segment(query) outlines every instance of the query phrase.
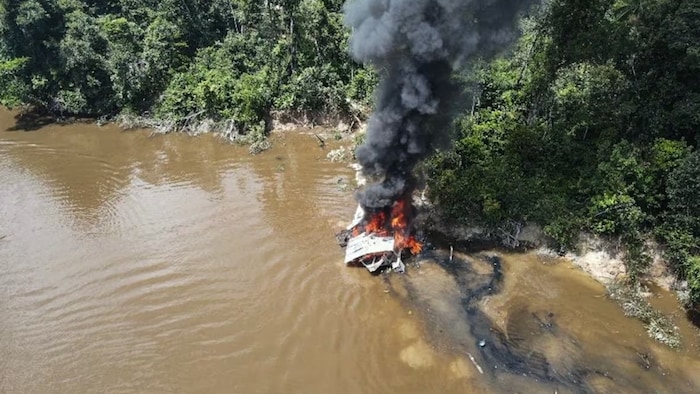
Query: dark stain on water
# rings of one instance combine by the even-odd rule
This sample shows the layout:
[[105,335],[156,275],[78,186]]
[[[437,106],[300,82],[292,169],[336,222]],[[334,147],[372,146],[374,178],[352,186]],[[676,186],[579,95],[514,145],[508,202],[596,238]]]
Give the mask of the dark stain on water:
[[[483,311],[482,302],[501,293],[507,276],[501,258],[492,254],[474,254],[467,258],[460,252],[451,257],[446,248],[428,247],[415,264],[408,264],[414,270],[403,276],[392,275],[385,278],[389,285],[406,288],[404,302],[415,309],[425,318],[432,343],[437,347],[446,348],[455,353],[472,355],[490,381],[498,381],[504,391],[522,392],[523,387],[537,388],[534,392],[546,387],[551,392],[591,393],[600,392],[649,392],[648,381],[636,378],[636,373],[651,374],[661,371],[653,355],[644,349],[621,348],[620,358],[632,358],[635,362],[629,363],[592,356],[582,344],[558,323],[556,313],[546,310],[532,310],[527,303],[511,305],[505,329],[501,328]],[[431,266],[428,275],[432,276],[447,275],[454,283],[454,294],[444,288],[440,291],[428,290],[429,285],[416,273]],[[654,378],[665,382],[661,386],[673,392],[685,392],[693,386],[681,375],[672,377],[670,371],[664,371]],[[445,303],[452,303],[455,307],[443,309],[436,307],[435,300],[444,297]],[[548,349],[559,349],[550,355],[546,354]],[[630,367],[637,367],[637,371],[629,371]],[[600,346],[612,346],[601,342]],[[476,251],[472,245],[470,252]]]

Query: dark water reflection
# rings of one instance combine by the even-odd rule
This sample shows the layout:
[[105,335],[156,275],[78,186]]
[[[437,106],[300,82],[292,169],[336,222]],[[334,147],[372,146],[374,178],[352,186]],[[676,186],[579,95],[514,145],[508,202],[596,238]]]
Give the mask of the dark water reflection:
[[122,132],[111,126],[97,127],[89,124],[49,125],[32,132],[16,131],[12,114],[1,112],[0,121],[0,353],[0,393],[86,392],[385,393],[514,392],[645,392],[644,387],[664,392],[691,392],[700,387],[696,339],[685,338],[689,350],[674,353],[649,340],[639,322],[621,317],[619,308],[603,296],[603,289],[564,263],[545,266],[536,255],[500,255],[502,277],[494,277],[493,259],[476,254],[459,256],[459,263],[447,264],[439,248],[423,257],[420,267],[409,267],[409,274],[374,277],[359,269],[345,268],[333,234],[355,212],[351,193],[345,187],[355,175],[346,165],[330,163],[312,135],[297,133],[278,134],[273,150],[257,156],[207,135],[194,138],[179,135],[153,136],[144,131]]

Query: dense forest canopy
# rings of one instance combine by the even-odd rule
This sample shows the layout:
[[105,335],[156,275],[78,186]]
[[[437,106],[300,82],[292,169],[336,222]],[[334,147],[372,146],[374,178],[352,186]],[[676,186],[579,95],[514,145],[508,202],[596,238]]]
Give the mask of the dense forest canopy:
[[677,0],[552,0],[539,16],[523,23],[523,34],[514,52],[463,76],[475,88],[472,105],[457,122],[454,149],[436,155],[426,168],[430,181],[430,194],[448,217],[476,220],[495,229],[510,233],[527,222],[538,223],[565,248],[583,230],[619,239],[628,247],[627,266],[632,281],[651,263],[646,241],[656,238],[665,246],[666,257],[680,278],[689,278],[690,303],[700,302],[700,156],[697,150],[700,133],[700,2]]
[[[430,197],[447,217],[481,224],[507,233],[529,222],[539,223],[561,247],[570,246],[581,230],[619,239],[626,245],[628,270],[633,281],[650,263],[646,242],[652,238],[664,245],[667,260],[680,278],[688,279],[689,304],[700,304],[700,131],[700,0],[549,0],[521,24],[522,35],[514,48],[488,64],[472,58],[472,66],[453,78],[463,86],[467,99],[453,129],[455,141],[451,149],[439,152],[421,168],[428,179]],[[29,104],[58,115],[101,116],[127,112],[161,118],[182,118],[190,116],[233,121],[241,134],[276,112],[356,115],[370,108],[378,71],[352,61],[347,48],[349,32],[343,23],[342,0],[140,0],[2,0],[0,8],[0,98],[3,105]]]
[[346,49],[348,33],[342,22],[342,0],[216,0],[212,1],[190,0],[137,1],[129,0],[94,1],[72,0],[6,0],[2,2],[0,25],[2,36],[0,44],[1,100],[6,105],[28,103],[56,114],[101,115],[128,112],[172,119],[198,113],[202,118],[234,120],[242,132],[274,110],[295,112],[346,113],[369,103],[376,77],[367,68],[352,62]]

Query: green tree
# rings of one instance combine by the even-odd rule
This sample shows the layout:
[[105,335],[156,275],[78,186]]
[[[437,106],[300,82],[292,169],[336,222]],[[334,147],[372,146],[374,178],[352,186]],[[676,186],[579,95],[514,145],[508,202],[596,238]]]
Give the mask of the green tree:
[[632,0],[606,1],[554,0],[545,6],[542,13],[524,22],[522,36],[512,54],[473,69],[460,78],[473,93],[473,101],[456,124],[456,142],[452,150],[438,153],[426,166],[431,196],[446,216],[458,221],[476,221],[496,230],[512,222],[534,221],[544,226],[545,231],[561,244],[570,243],[579,231],[590,231],[620,240],[627,246],[627,267],[632,280],[643,273],[649,261],[644,241],[655,234],[666,247],[666,256],[682,279],[695,280],[693,256],[700,255],[697,197],[700,193],[697,152],[700,93],[698,70],[699,5],[678,0]]
[[24,82],[22,78],[23,69],[27,62],[28,58],[15,58],[13,59],[0,61],[0,104],[5,106],[12,107],[22,103],[23,99],[28,94],[29,88]]
[[66,26],[66,31],[59,45],[59,58],[61,62],[61,71],[62,77],[58,82],[58,90],[54,104],[54,109],[60,112],[83,114],[99,114],[110,112],[115,106],[108,61],[104,54],[107,53],[108,42],[95,18],[78,9],[65,14]]

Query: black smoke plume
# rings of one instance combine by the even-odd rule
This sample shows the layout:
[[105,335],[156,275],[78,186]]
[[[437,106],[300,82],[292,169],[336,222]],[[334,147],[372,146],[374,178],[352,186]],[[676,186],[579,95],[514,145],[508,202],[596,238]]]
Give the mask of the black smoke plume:
[[414,188],[412,173],[415,165],[431,153],[448,130],[457,90],[451,79],[452,71],[466,65],[471,57],[488,58],[504,49],[516,38],[517,18],[533,1],[525,0],[349,0],[344,7],[346,25],[352,28],[350,43],[351,54],[357,61],[374,66],[379,73],[380,79],[375,105],[375,111],[369,119],[366,140],[357,150],[356,156],[365,174],[375,181],[358,193],[358,202],[365,208],[374,210],[387,207]]

